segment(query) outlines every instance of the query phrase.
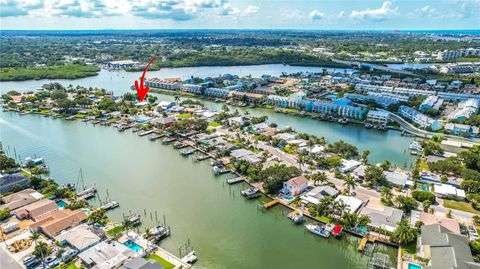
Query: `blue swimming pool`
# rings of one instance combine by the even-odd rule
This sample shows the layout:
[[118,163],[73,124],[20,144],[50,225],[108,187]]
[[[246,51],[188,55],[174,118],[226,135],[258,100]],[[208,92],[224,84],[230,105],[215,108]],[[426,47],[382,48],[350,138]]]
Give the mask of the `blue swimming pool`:
[[129,240],[124,243],[125,247],[126,246],[132,250],[136,252],[139,252],[144,249],[143,248],[137,244],[130,240]]
[[60,200],[56,202],[57,206],[61,208],[65,208],[67,205],[67,203],[62,200]]
[[81,211],[87,215],[89,215],[91,213],[90,210],[86,209],[82,209]]
[[425,184],[419,184],[417,187],[417,189],[429,192],[430,190],[430,189],[429,185]]
[[422,269],[423,267],[417,264],[412,263],[408,263],[408,269]]

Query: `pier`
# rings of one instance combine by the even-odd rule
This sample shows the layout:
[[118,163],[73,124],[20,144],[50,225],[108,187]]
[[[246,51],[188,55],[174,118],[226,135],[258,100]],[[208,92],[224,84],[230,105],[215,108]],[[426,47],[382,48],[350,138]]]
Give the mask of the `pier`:
[[162,135],[164,134],[151,134],[153,135],[149,136],[149,140],[151,141],[154,141],[164,136]]
[[228,184],[234,184],[242,182],[245,180],[243,177],[239,177],[235,178],[229,179],[226,181]]
[[141,136],[145,136],[150,134],[154,132],[153,130],[149,130],[142,132],[137,135]]
[[182,150],[181,149],[179,153],[183,156],[185,157],[190,155],[194,153],[195,151],[196,153],[196,149],[194,148],[190,148],[192,149],[186,149]]
[[269,202],[264,203],[263,206],[264,208],[268,209],[280,203],[279,202],[279,201],[275,199]]

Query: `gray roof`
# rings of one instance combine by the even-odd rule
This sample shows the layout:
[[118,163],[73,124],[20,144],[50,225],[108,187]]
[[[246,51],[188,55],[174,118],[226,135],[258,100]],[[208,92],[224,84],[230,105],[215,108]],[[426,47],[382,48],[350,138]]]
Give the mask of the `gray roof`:
[[433,224],[431,225],[425,225],[421,227],[421,235],[420,240],[422,246],[430,246],[430,252],[431,256],[429,265],[425,268],[434,269],[461,269],[480,268],[480,264],[473,262],[473,258],[468,244],[469,242],[466,236],[454,234],[446,228],[438,224]]
[[138,257],[128,262],[124,265],[123,264],[122,269],[163,269],[163,266],[159,263],[153,260],[148,260],[148,261],[140,257]]
[[374,209],[368,207],[364,207],[361,212],[361,214],[366,215],[370,218],[370,224],[372,227],[376,227],[393,231],[397,227],[397,223],[402,219],[403,215],[403,211],[395,208],[389,207],[383,207],[383,211]]
[[403,186],[405,185],[408,179],[408,175],[400,173],[394,172],[386,171],[384,172],[385,176],[385,179],[389,182],[396,185]]

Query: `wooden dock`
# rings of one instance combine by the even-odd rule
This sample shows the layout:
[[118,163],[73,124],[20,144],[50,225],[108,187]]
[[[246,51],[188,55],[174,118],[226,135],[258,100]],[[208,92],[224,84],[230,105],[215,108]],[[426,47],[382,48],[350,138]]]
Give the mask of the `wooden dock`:
[[263,203],[263,207],[267,209],[268,209],[280,203],[279,202],[279,201],[275,199],[269,202]]
[[365,247],[368,242],[375,243],[376,239],[372,237],[371,237],[366,236],[362,238],[358,247],[358,251],[361,252],[363,252]]
[[236,178],[228,179],[227,182],[229,184],[234,184],[244,181],[244,178],[242,177],[238,177]]
[[140,136],[145,136],[153,133],[155,131],[151,130],[146,130],[148,131],[145,131],[137,134]]

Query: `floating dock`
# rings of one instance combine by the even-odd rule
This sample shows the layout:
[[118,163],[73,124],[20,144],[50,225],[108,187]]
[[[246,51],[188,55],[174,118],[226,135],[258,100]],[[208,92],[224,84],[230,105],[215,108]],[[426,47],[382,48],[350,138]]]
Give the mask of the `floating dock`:
[[375,242],[375,238],[363,237],[358,247],[358,251],[361,252],[363,252],[368,241],[369,242],[373,243]]

